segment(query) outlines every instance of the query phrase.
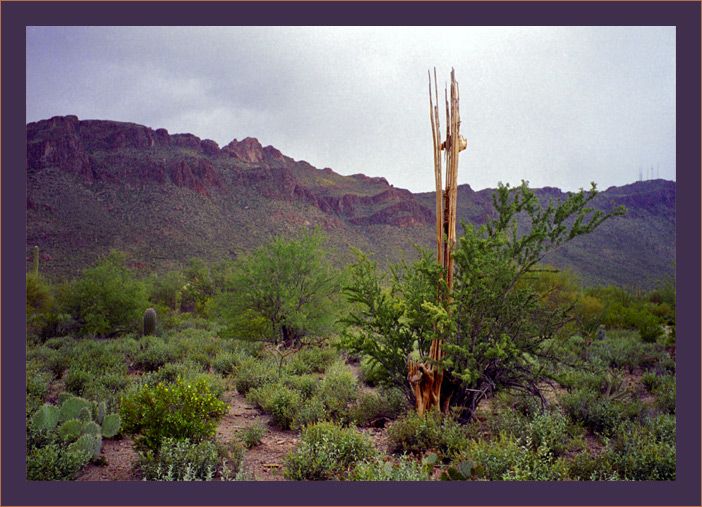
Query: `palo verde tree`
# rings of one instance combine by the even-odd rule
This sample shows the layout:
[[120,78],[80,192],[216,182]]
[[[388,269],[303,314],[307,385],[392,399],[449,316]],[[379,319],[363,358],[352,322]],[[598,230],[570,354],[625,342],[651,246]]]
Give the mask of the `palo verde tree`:
[[[538,385],[548,377],[548,363],[558,360],[553,344],[563,326],[571,319],[569,306],[555,305],[536,290],[532,284],[519,282],[533,272],[545,255],[573,239],[590,233],[610,217],[624,213],[622,206],[606,212],[588,206],[597,193],[594,183],[590,191],[571,194],[564,200],[542,206],[533,191],[524,183],[515,189],[501,183],[492,197],[496,215],[479,228],[468,223],[452,254],[455,267],[452,292],[448,298],[445,269],[426,251],[413,266],[395,266],[385,289],[371,261],[362,255],[351,269],[352,281],[343,291],[355,306],[344,322],[343,346],[365,355],[385,370],[387,382],[403,388],[412,396],[405,379],[413,362],[432,364],[444,374],[440,395],[442,408],[459,407],[466,419],[471,417],[479,403],[491,393],[502,389],[521,390],[544,400]],[[441,343],[442,355],[435,353],[436,343]],[[518,218],[524,225],[518,230]]]
[[230,281],[230,289],[219,297],[225,309],[224,316],[230,322],[229,334],[237,335],[256,334],[267,341],[288,346],[297,346],[305,336],[323,334],[329,331],[335,322],[335,297],[339,291],[339,273],[332,268],[327,258],[328,253],[324,246],[325,237],[318,228],[313,231],[303,230],[292,240],[278,235],[267,244],[252,252],[239,262]]
[[94,266],[83,271],[81,277],[63,288],[60,300],[65,312],[73,316],[77,323],[81,334],[91,334],[97,336],[113,336],[117,334],[136,330],[142,318],[144,311],[149,305],[145,283],[135,278],[133,273],[125,264],[126,257],[124,253],[113,251],[104,257]]

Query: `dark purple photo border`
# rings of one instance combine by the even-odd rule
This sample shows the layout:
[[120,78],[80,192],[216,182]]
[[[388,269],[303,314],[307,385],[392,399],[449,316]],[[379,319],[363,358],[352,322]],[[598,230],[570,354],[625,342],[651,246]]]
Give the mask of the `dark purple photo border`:
[[[283,2],[279,3],[175,2],[2,2],[2,13],[2,277],[2,471],[0,496],[1,505],[700,505],[700,165],[700,2],[643,2],[452,2],[443,4],[419,2]],[[652,25],[677,27],[677,198],[677,335],[681,337],[678,349],[678,454],[677,480],[672,482],[602,483],[362,483],[130,483],[25,482],[24,374],[25,175],[25,27],[33,25],[300,25],[444,25],[448,23],[471,25]]]

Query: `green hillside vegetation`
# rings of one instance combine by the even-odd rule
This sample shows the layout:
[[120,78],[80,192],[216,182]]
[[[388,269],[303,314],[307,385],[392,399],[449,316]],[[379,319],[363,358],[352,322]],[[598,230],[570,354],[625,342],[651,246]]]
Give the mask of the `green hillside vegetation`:
[[[517,258],[525,270],[503,306],[484,306],[483,331],[474,335],[485,348],[486,372],[504,360],[506,377],[482,376],[493,384],[476,384],[471,370],[479,358],[456,347],[447,356],[461,381],[484,392],[483,398],[466,410],[416,417],[405,384],[405,348],[392,368],[375,349],[396,353],[392,332],[404,333],[410,353],[426,354],[420,339],[431,339],[431,323],[448,315],[434,302],[437,275],[431,255],[408,251],[408,260],[384,267],[357,249],[359,261],[340,268],[333,248],[340,243],[318,229],[266,235],[245,254],[212,258],[188,250],[190,261],[148,273],[148,263],[134,267],[135,253],[148,246],[152,234],[164,234],[168,227],[144,221],[128,251],[103,255],[70,280],[52,280],[31,272],[27,279],[27,472],[29,480],[73,480],[87,467],[106,459],[103,444],[110,439],[130,437],[138,453],[133,476],[150,480],[253,480],[245,458],[267,429],[251,427],[223,440],[216,430],[226,420],[228,397],[234,390],[259,412],[270,416],[270,427],[295,432],[299,440],[283,459],[281,474],[288,480],[675,480],[675,286],[672,278],[661,278],[650,291],[632,291],[609,285],[588,286],[573,272],[549,268],[529,241],[509,243],[503,235],[468,229],[459,248],[481,262],[457,261],[456,303],[462,332],[479,315],[467,303],[470,290],[510,273]],[[558,313],[558,324],[534,342],[524,342],[519,326],[499,328],[500,319],[513,319],[519,312]],[[376,339],[359,348],[349,344],[348,337],[361,329],[359,316],[367,319]],[[108,413],[120,416],[118,433],[95,433]],[[156,330],[143,333],[147,307],[157,312]],[[535,390],[513,382],[528,365]],[[373,292],[377,304],[367,304],[347,295]],[[129,222],[133,228],[145,213],[136,207]],[[548,230],[537,229],[533,242],[550,238]],[[376,433],[381,430],[387,445],[376,446]],[[154,213],[169,201],[154,199]],[[202,233],[203,253],[212,237]],[[175,199],[180,189],[161,189]],[[509,231],[496,220],[492,231]],[[174,232],[171,245],[184,247]],[[503,286],[494,282],[486,289],[495,292]],[[56,185],[69,182],[57,172]],[[382,327],[371,325],[380,312]],[[263,208],[271,202],[261,198],[257,204]],[[455,321],[447,328],[458,333]]]

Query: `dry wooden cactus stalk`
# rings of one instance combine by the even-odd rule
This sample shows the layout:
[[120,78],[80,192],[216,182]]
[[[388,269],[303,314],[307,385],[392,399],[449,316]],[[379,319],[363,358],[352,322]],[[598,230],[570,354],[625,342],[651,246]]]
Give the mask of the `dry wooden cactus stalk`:
[[[429,78],[430,117],[432,130],[436,192],[436,220],[437,260],[445,268],[446,276],[447,296],[450,300],[453,283],[453,261],[452,254],[456,241],[456,212],[458,153],[467,148],[467,140],[460,135],[459,99],[458,86],[453,68],[451,74],[450,99],[446,90],[446,139],[442,142],[441,137],[438,107],[438,88],[436,82],[436,71],[434,68],[434,90],[436,106],[432,98],[431,73]],[[444,341],[438,338],[432,341],[428,359],[424,361],[416,361],[408,356],[408,380],[416,398],[416,412],[421,415],[432,409],[448,410],[448,399],[441,400],[441,388],[444,372],[440,364],[445,355],[442,346]],[[442,150],[446,154],[446,184],[444,189],[442,183]]]

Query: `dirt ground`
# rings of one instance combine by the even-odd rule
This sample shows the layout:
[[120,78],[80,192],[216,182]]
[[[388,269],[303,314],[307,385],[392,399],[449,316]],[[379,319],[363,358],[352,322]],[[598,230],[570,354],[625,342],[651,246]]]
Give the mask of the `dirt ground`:
[[[266,429],[259,445],[247,450],[243,469],[257,481],[288,481],[282,474],[285,456],[299,443],[299,432],[295,430],[281,430],[272,423],[269,415],[247,403],[245,396],[234,390],[224,392],[223,401],[231,407],[219,423],[216,435],[218,441],[225,444],[237,439],[237,431],[258,423]],[[90,464],[76,480],[83,481],[130,481],[141,480],[135,468],[138,458],[131,439],[126,437],[119,440],[104,439],[99,464]],[[372,438],[377,448],[383,452],[387,450],[387,436],[384,428],[369,428],[362,430]],[[360,383],[362,390],[371,388]],[[358,375],[358,368],[352,367],[353,372]]]

